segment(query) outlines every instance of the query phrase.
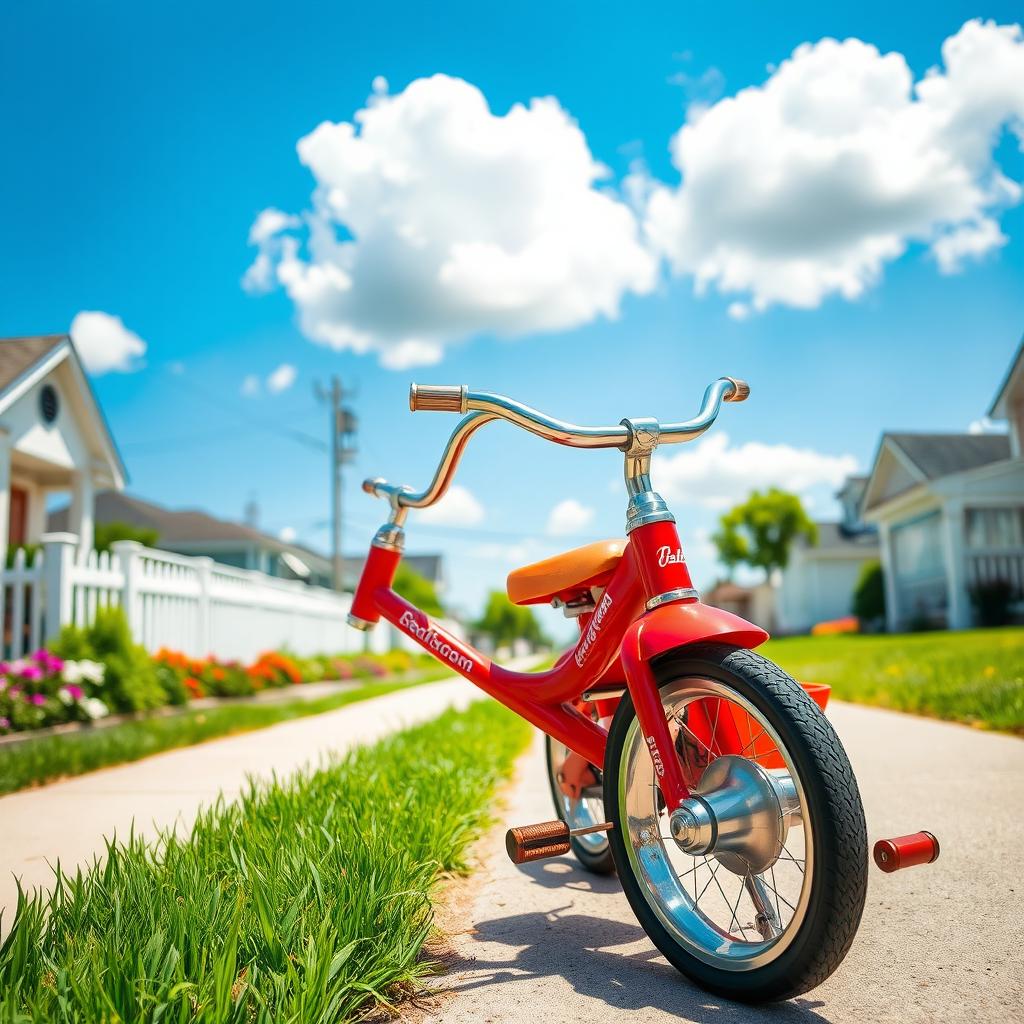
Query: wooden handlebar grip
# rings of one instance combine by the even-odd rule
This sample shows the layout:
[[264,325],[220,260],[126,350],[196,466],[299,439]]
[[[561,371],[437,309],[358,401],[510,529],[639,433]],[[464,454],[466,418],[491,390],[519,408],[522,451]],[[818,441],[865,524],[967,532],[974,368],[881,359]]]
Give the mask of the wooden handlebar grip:
[[731,402],[741,402],[746,400],[750,394],[750,385],[746,382],[738,378],[726,377],[733,384],[733,390],[728,395],[724,397],[724,401]]
[[445,386],[439,385],[419,385],[414,383],[410,385],[409,406],[411,411],[422,411],[465,412],[466,396],[468,389],[466,385]]

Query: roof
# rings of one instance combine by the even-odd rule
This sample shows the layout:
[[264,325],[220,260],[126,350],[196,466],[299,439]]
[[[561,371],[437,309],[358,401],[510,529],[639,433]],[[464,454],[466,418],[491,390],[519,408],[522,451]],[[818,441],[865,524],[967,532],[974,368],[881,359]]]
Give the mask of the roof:
[[856,530],[851,530],[841,523],[833,522],[816,522],[818,533],[817,544],[810,550],[831,551],[877,548],[879,543],[876,531],[871,528]]
[[[104,491],[95,496],[95,521],[99,523],[120,522],[156,530],[162,543],[169,545],[212,544],[220,543],[254,545],[262,549],[295,555],[320,575],[331,575],[331,561],[329,557],[306,546],[288,542],[243,523],[217,518],[199,509],[174,510],[120,492]],[[403,562],[433,583],[441,576],[441,556],[436,554],[405,556]],[[346,557],[343,561],[343,576],[346,582],[356,582],[365,559],[361,557]],[[69,509],[65,507],[51,512],[48,518],[48,529],[55,531],[66,530],[69,520]]]
[[926,479],[931,480],[978,468],[987,464],[1007,459],[1011,457],[1010,440],[1006,434],[943,434],[885,433],[882,440],[892,442],[914,464]]
[[1008,412],[1007,405],[1012,382],[1024,371],[1024,336],[1022,338],[1016,353],[1010,364],[1005,377],[990,407],[988,415],[998,419],[1007,418]]
[[0,394],[4,391],[33,366],[66,340],[66,335],[29,336],[0,339]]

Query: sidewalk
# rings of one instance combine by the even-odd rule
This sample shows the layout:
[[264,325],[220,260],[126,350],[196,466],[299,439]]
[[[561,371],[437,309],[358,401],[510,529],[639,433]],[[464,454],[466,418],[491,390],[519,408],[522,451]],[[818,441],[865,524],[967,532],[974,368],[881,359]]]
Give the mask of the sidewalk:
[[135,833],[151,837],[169,826],[187,830],[201,805],[207,805],[220,793],[230,800],[242,790],[248,776],[263,778],[288,774],[327,755],[378,740],[389,733],[433,718],[452,706],[462,708],[484,695],[468,682],[455,678],[418,686],[317,715],[159,755],[0,798],[0,902],[4,925],[9,928],[17,893],[14,875],[20,876],[24,889],[49,885],[53,876],[50,864],[59,860],[66,872],[104,852],[104,837],[125,836],[134,824]]

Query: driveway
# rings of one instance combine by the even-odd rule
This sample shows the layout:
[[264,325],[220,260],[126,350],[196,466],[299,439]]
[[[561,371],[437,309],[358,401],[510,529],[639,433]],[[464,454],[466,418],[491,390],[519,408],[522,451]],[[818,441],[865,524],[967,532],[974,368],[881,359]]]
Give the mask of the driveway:
[[[977,1022],[1016,1019],[1024,1005],[1024,860],[1024,741],[865,707],[834,703],[828,711],[854,763],[867,813],[869,840],[927,829],[938,835],[943,850],[937,863],[887,876],[871,866],[868,899],[858,938],[842,966],[827,982],[800,999],[762,1010],[726,1003],[690,985],[667,964],[639,928],[615,880],[587,875],[568,857],[515,868],[505,856],[503,826],[486,839],[483,870],[474,879],[466,929],[452,938],[456,953],[441,984],[454,990],[431,1019],[451,1024],[546,1024],[684,1021],[725,1024],[762,1020],[778,1022]],[[553,818],[539,739],[523,764],[505,816],[508,824],[524,824]]]

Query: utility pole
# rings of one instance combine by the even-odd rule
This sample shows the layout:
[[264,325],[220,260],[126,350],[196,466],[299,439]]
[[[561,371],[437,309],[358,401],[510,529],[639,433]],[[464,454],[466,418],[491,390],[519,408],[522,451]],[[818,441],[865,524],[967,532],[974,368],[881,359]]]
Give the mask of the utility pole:
[[332,556],[332,582],[334,589],[341,591],[343,583],[342,518],[342,466],[353,460],[356,453],[355,440],[358,425],[354,412],[344,404],[345,399],[354,396],[354,392],[345,390],[337,376],[332,376],[329,388],[317,383],[315,390],[317,398],[329,406],[331,488]]

